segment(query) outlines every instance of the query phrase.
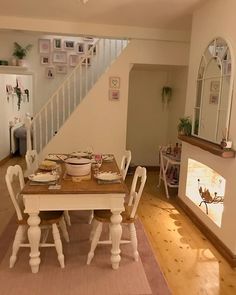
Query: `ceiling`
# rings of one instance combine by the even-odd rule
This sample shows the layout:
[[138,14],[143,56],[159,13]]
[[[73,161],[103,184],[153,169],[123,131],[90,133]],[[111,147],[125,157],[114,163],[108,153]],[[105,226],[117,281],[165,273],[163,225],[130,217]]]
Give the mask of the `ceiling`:
[[38,1],[30,0],[21,0],[19,1],[11,0],[1,1],[0,16],[11,16],[47,19],[85,23],[134,26],[152,28],[179,30],[191,30],[191,17],[194,10],[209,0],[90,0],[84,5],[81,0],[42,0]]

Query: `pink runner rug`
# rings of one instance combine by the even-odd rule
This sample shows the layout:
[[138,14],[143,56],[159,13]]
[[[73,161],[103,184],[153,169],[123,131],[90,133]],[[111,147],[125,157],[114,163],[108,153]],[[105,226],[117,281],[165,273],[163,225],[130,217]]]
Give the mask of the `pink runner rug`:
[[[68,228],[70,237],[70,243],[63,242],[63,248],[66,266],[64,270],[60,268],[54,248],[41,248],[41,262],[39,274],[32,274],[28,262],[29,252],[29,248],[20,248],[17,261],[13,269],[9,269],[9,258],[11,253],[11,249],[16,227],[14,220],[10,222],[1,237],[0,244],[0,295],[41,295],[45,294],[56,295],[90,295],[94,294],[109,295],[167,295],[171,294],[161,271],[156,261],[141,223],[138,219],[136,225],[140,258],[138,262],[133,261],[131,244],[121,245],[121,260],[120,267],[117,271],[112,270],[110,263],[110,245],[98,245],[93,259],[90,265],[86,265],[87,254],[90,248],[90,244],[88,239],[91,227],[86,223],[88,219],[86,212],[76,211],[70,213],[72,221],[72,226]],[[127,230],[123,226],[123,235],[127,237]]]

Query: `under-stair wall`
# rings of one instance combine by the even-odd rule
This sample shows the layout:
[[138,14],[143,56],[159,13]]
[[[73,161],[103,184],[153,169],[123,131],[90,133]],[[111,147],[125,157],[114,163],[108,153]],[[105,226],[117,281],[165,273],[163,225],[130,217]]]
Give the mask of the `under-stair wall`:
[[[133,64],[147,64],[180,65],[188,65],[189,44],[180,42],[171,42],[139,40],[132,40],[116,61],[108,69],[90,91],[74,112],[62,127],[58,133],[44,149],[42,155],[43,156],[51,152],[69,152],[81,150],[91,147],[96,152],[114,153],[119,162],[126,147],[126,137],[127,117],[128,99],[129,73]],[[113,76],[120,77],[120,99],[116,101],[109,100],[109,78]],[[145,118],[140,118],[140,120],[145,120]],[[156,127],[161,129],[161,126]]]
[[40,154],[42,150],[59,131],[61,127],[70,116],[74,110],[82,101],[90,90],[96,83],[100,77],[104,72],[119,55],[127,45],[128,41],[123,39],[119,40],[115,39],[100,39],[86,52],[85,56],[81,58],[77,66],[67,78],[66,78],[44,106],[34,117],[32,121],[33,147]]

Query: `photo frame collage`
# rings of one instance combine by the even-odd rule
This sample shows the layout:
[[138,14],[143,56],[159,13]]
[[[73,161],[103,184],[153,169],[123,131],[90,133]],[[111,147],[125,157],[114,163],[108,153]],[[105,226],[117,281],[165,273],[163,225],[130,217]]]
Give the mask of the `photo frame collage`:
[[[39,39],[39,45],[40,63],[42,66],[46,66],[45,70],[45,74],[47,78],[52,79],[58,74],[67,74],[68,67],[76,67],[79,61],[94,45],[94,38],[86,38],[82,39],[86,42],[81,41],[63,40],[62,38],[46,39]],[[91,65],[91,57],[86,58],[82,64],[87,65]],[[91,55],[96,55],[96,47],[94,47]]]

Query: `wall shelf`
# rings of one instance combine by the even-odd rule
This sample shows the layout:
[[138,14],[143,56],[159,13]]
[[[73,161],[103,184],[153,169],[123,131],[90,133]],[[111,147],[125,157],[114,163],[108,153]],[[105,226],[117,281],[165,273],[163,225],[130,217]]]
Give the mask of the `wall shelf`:
[[22,66],[18,66],[4,65],[0,65],[0,70],[7,70],[12,71],[10,70],[17,71],[25,71],[29,68]]
[[193,136],[179,135],[178,138],[182,141],[186,142],[192,145],[196,146],[213,154],[219,156],[223,158],[234,158],[236,153],[235,150],[231,149],[228,150],[224,149],[221,148],[220,145],[213,143],[210,142]]

